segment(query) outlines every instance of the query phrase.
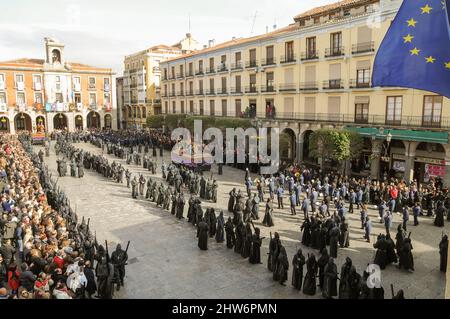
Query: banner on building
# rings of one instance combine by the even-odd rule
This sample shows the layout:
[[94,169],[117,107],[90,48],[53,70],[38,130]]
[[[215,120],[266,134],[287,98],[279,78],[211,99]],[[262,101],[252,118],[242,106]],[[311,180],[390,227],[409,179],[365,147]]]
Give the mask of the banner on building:
[[399,161],[394,161],[393,164],[392,168],[397,171],[404,172],[405,172],[405,162]]
[[424,178],[425,182],[428,182],[430,177],[439,177],[443,178],[445,175],[445,166],[435,165],[429,164],[425,164],[425,174]]

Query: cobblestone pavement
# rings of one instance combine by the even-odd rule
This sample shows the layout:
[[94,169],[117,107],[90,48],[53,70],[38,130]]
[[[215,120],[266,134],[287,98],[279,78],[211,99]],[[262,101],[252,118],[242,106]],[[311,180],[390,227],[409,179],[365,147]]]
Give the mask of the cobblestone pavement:
[[[272,274],[266,269],[269,232],[279,232],[290,262],[298,247],[302,247],[304,255],[319,252],[300,245],[300,227],[303,222],[303,214],[290,215],[287,197],[284,210],[274,209],[275,227],[269,228],[260,225],[265,211],[262,203],[260,209],[260,222],[255,222],[255,226],[261,228],[261,236],[265,237],[261,251],[263,265],[253,265],[227,248],[225,244],[217,244],[214,239],[209,240],[209,251],[200,251],[197,246],[196,231],[186,220],[178,221],[168,212],[162,210],[144,199],[133,200],[125,184],[117,184],[87,169],[83,180],[69,177],[60,178],[58,183],[65,191],[79,215],[91,219],[91,229],[96,230],[98,241],[103,243],[106,238],[111,251],[120,242],[123,248],[130,239],[129,264],[126,269],[125,287],[115,294],[116,298],[313,298],[291,288],[291,277],[292,265],[290,265],[288,282],[286,287],[272,280]],[[382,281],[386,297],[390,297],[390,283],[394,284],[395,290],[404,289],[406,298],[444,298],[445,275],[439,272],[439,258],[438,245],[441,238],[442,229],[434,226],[432,218],[422,217],[417,228],[409,224],[408,231],[412,231],[412,240],[416,271],[411,274],[396,268],[393,264],[382,271]],[[358,272],[362,273],[368,263],[372,262],[375,252],[372,245],[362,240],[363,232],[360,228],[359,211],[349,215],[350,237],[350,247],[338,251],[337,265],[339,271],[347,256],[351,257]],[[243,171],[224,166],[224,176],[217,176],[217,168],[213,167],[214,176],[219,178],[218,203],[203,203],[203,207],[215,207],[217,212],[223,208],[226,220],[228,215],[226,211],[229,191],[235,186],[245,191]],[[129,168],[133,174],[141,172],[148,176],[148,171],[134,165],[126,165],[125,161],[106,155],[110,161],[114,160]],[[384,233],[384,225],[376,223],[377,211],[370,210],[374,227],[373,234]],[[52,150],[51,156],[45,159],[51,172],[56,176],[56,156]],[[101,149],[85,143],[74,145],[91,152],[102,153]],[[395,214],[393,232],[401,221],[401,216]],[[161,180],[160,159],[158,159],[157,180]],[[169,153],[165,153],[165,162],[169,163]],[[322,298],[319,290],[314,298]],[[444,231],[449,232],[448,223]],[[188,207],[186,201],[185,216]]]

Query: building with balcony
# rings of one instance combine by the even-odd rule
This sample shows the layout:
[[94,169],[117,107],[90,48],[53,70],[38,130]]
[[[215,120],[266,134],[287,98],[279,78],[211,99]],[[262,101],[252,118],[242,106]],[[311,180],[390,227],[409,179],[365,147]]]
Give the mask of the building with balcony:
[[[292,24],[269,33],[249,38],[236,39],[195,52],[177,57],[161,63],[161,70],[168,73],[192,65],[193,69],[202,71],[189,78],[171,78],[163,81],[162,113],[183,113],[237,117],[254,117],[261,125],[280,128],[285,137],[280,147],[282,160],[287,162],[302,161],[317,163],[309,154],[309,139],[312,132],[321,128],[348,128],[354,130],[364,137],[364,149],[360,158],[349,163],[354,174],[369,175],[378,180],[388,174],[409,180],[414,178],[421,182],[427,181],[431,176],[439,176],[450,182],[450,147],[448,139],[450,128],[450,103],[448,99],[430,92],[397,87],[383,88],[371,86],[372,67],[377,50],[401,3],[399,0],[346,0],[315,8],[295,16]],[[184,85],[205,93],[192,96],[179,96],[172,93]]]
[[[123,90],[124,98],[124,102],[121,114],[125,115],[121,119],[120,128],[145,128],[147,116],[161,113],[161,79],[169,80],[189,78],[194,75],[193,69],[178,69],[172,73],[163,73],[160,68],[160,63],[168,59],[185,54],[190,53],[201,48],[197,41],[188,33],[185,38],[173,46],[162,45],[154,46],[148,49],[126,56],[124,60]],[[184,94],[183,89],[178,94]]]
[[65,61],[64,44],[50,38],[45,38],[46,59],[22,59],[0,62],[0,131],[12,133],[23,130],[34,131],[43,127],[49,132],[58,129],[66,129],[70,131],[89,128],[115,128],[115,105],[113,97],[112,80],[113,73],[111,69],[99,68],[77,63]]

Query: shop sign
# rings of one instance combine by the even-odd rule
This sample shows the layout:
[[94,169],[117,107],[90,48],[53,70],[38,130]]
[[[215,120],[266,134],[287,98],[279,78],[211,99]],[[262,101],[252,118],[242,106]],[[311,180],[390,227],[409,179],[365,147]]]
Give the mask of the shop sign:
[[392,158],[394,159],[401,160],[405,160],[405,156],[401,154],[392,154]]
[[436,159],[423,157],[416,157],[415,160],[417,162],[423,163],[436,165],[440,165],[445,166],[445,160],[440,159]]

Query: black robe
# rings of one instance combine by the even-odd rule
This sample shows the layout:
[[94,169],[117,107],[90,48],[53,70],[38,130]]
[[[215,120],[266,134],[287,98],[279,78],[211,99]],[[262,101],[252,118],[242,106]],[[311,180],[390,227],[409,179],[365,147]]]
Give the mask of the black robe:
[[277,248],[278,242],[276,238],[275,237],[270,239],[269,248],[268,258],[267,262],[267,266],[268,270],[273,272],[273,256]]
[[198,225],[197,235],[198,239],[198,247],[202,250],[207,250],[208,248],[208,233],[209,229],[207,224],[203,221],[201,221]]
[[330,232],[330,257],[335,258],[337,258],[338,245],[339,235],[340,235],[339,230],[337,227],[334,227]]
[[252,240],[252,234],[251,229],[250,229],[247,227],[245,227],[243,232],[242,235],[243,244],[241,252],[241,256],[244,258],[248,258],[250,256]]
[[264,218],[262,224],[269,227],[273,227],[274,226],[273,215],[273,205],[270,201],[269,203],[266,203],[265,213]]
[[318,259],[317,264],[319,271],[319,275],[318,273],[319,279],[319,286],[322,290],[323,289],[324,279],[325,267],[328,263],[330,258],[327,252],[326,254],[322,254],[320,258]]
[[296,289],[300,291],[302,287],[303,277],[303,269],[305,262],[305,258],[301,252],[299,256],[298,252],[294,257],[292,263],[293,267],[292,278],[292,286]]
[[214,209],[211,209],[210,211],[209,218],[210,224],[209,222],[210,227],[209,232],[209,237],[212,238],[216,235],[216,229],[217,218]]
[[443,238],[440,243],[439,245],[440,261],[440,271],[446,273],[447,269],[448,253],[448,240],[447,238]]
[[303,288],[303,293],[307,295],[315,295],[316,293],[316,286],[317,286],[316,282],[317,270],[317,263],[314,256],[313,255],[308,258],[306,265],[307,267],[307,272],[305,276]]
[[178,198],[177,207],[177,211],[176,216],[178,219],[182,219],[183,217],[185,201],[183,196],[181,196]]
[[246,228],[241,225],[243,224],[239,224],[236,228],[235,236],[236,238],[234,249],[235,252],[240,254],[242,249],[243,244],[242,237],[242,228]]
[[446,212],[445,208],[442,205],[435,210],[435,216],[434,225],[438,227],[444,227],[444,216]]
[[217,243],[221,243],[224,242],[224,220],[223,215],[219,215],[219,216],[217,219],[217,228],[216,232],[215,237]]
[[406,239],[403,244],[401,249],[399,253],[399,267],[402,268],[409,270],[414,270],[414,262],[412,252],[412,246],[409,240],[410,239]]
[[251,250],[250,254],[249,261],[251,264],[257,264],[261,263],[261,258],[260,249],[262,242],[262,240],[259,235],[255,233],[255,234],[252,235],[252,239]]
[[301,230],[302,232],[303,230],[301,243],[306,246],[308,247],[311,245],[311,241],[310,222],[307,220],[306,219],[301,227]]
[[337,268],[336,264],[332,263],[329,262],[325,267],[324,274],[324,284],[322,294],[324,298],[331,298],[335,296],[337,296],[337,276],[338,278]]
[[228,211],[230,212],[234,212],[234,210],[236,203],[236,192],[235,194],[232,190],[229,194],[230,194],[230,197],[228,203]]
[[289,262],[286,253],[285,249],[283,248],[280,253],[278,257],[277,271],[278,275],[277,276],[280,283],[283,284],[288,278]]
[[232,222],[231,221],[227,221],[225,225],[226,239],[226,244],[228,249],[232,249],[234,247],[236,239],[234,231],[234,226]]
[[387,243],[385,239],[386,238],[380,237],[377,241],[373,246],[377,249],[374,261],[374,264],[377,264],[381,269],[385,269],[387,264]]
[[390,238],[388,239],[386,239],[387,247],[387,263],[389,264],[393,263],[397,263],[398,260],[397,257],[395,250],[395,245],[392,239]]

